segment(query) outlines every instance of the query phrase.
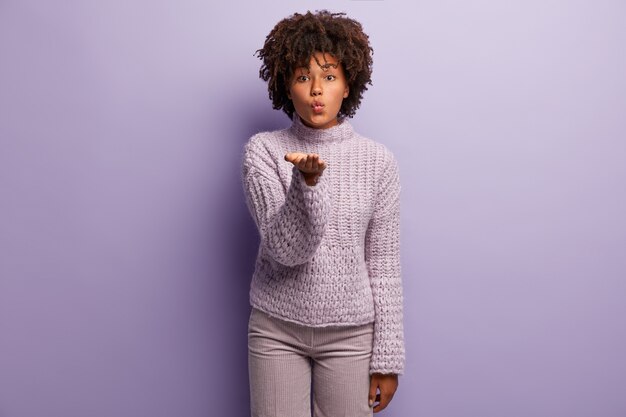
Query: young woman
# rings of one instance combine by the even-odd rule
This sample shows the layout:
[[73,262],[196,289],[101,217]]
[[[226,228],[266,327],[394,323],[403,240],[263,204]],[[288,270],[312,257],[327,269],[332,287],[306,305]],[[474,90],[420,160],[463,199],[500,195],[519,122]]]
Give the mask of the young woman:
[[259,76],[268,83],[269,95],[275,109],[281,109],[291,118],[291,126],[285,129],[254,134],[245,145],[242,164],[242,181],[248,207],[260,234],[260,243],[250,290],[251,312],[248,329],[250,392],[253,417],[298,417],[313,416],[370,416],[388,406],[398,387],[398,376],[404,373],[403,295],[400,262],[400,186],[398,161],[386,146],[356,133],[348,120],[359,106],[367,84],[371,84],[372,49],[360,23],[339,13],[322,12],[295,14],[280,21],[268,35],[263,48],[256,51],[263,62]]

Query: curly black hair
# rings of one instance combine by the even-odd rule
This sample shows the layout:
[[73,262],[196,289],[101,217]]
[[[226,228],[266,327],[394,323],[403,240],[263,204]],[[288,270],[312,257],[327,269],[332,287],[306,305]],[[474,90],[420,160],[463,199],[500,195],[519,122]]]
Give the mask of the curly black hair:
[[296,13],[279,21],[266,38],[263,48],[257,50],[254,54],[264,61],[258,74],[264,81],[268,81],[269,98],[273,101],[273,109],[281,109],[292,119],[295,109],[293,103],[287,96],[288,84],[296,68],[308,66],[311,58],[315,52],[329,53],[339,61],[343,67],[349,88],[349,95],[343,101],[337,117],[353,117],[360,105],[363,94],[367,89],[367,84],[372,85],[371,77],[373,48],[369,45],[369,38],[358,21],[343,16],[347,13],[332,13],[327,10],[316,10],[315,15],[309,11],[304,14]]

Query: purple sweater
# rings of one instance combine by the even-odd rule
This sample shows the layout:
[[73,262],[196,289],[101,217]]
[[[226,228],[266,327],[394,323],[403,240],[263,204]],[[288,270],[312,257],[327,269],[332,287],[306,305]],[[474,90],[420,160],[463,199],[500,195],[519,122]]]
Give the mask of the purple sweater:
[[[254,134],[245,145],[242,161],[242,181],[247,205],[259,231],[260,243],[250,289],[250,305],[275,317],[307,326],[358,325],[374,322],[374,341],[369,373],[390,373],[403,374],[405,359],[403,320],[403,295],[400,256],[400,187],[398,163],[391,151],[384,145],[357,134],[346,117],[328,129],[314,129],[303,124],[295,112],[290,128]],[[283,158],[289,152],[317,153],[328,164],[316,185],[307,185],[299,169]]]

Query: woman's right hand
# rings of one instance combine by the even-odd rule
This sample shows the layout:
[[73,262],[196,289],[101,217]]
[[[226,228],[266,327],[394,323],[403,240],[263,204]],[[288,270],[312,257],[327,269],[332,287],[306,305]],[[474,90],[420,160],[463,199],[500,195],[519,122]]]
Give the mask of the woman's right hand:
[[308,154],[299,152],[293,152],[285,154],[285,160],[290,162],[294,164],[301,171],[308,177],[315,177],[322,174],[324,170],[327,166],[326,162],[320,159],[318,154],[312,153]]

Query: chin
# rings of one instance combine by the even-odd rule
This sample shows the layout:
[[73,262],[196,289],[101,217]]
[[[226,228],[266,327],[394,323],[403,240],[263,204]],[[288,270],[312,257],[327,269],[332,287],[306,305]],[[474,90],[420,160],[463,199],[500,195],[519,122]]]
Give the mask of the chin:
[[[307,121],[310,125],[316,128],[326,128],[334,126],[337,123],[332,123],[332,120],[327,120],[325,121],[316,123],[312,123]],[[330,125],[330,126],[327,125],[331,124]]]
[[[333,118],[325,116],[323,117],[315,117],[311,118],[300,118],[303,120],[308,124],[315,127],[320,127],[325,126],[329,124],[333,125],[337,124],[336,120],[337,118]],[[333,124],[334,119],[335,121]]]

